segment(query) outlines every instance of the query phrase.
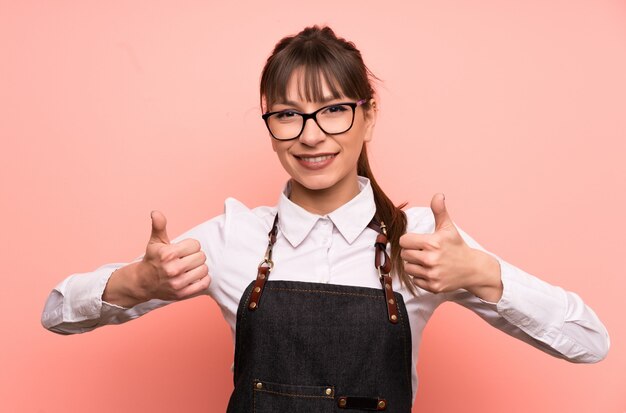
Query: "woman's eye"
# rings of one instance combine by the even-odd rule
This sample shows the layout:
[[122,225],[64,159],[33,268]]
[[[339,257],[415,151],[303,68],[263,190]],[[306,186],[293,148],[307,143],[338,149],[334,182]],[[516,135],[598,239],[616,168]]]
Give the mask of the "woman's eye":
[[274,116],[278,117],[276,118],[279,119],[288,119],[293,117],[297,115],[297,113],[293,111],[282,111],[284,112],[280,112]]
[[326,108],[323,112],[329,114],[334,114],[343,112],[347,110],[347,108],[343,105],[338,105],[334,106],[330,106]]

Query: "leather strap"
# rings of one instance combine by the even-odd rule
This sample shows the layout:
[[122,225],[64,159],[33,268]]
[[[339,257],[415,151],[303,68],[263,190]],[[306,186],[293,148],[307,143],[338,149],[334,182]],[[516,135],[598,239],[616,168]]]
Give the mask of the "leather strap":
[[[374,216],[367,226],[379,233],[375,242],[375,260],[374,264],[378,271],[381,284],[384,292],[389,321],[394,324],[397,324],[399,320],[398,310],[392,286],[392,279],[390,274],[391,268],[391,262],[386,250],[388,241],[387,237],[386,226],[382,221],[379,223]],[[276,240],[278,217],[278,213],[274,219],[272,227],[268,234],[268,246],[263,260],[259,265],[255,282],[248,305],[248,309],[253,311],[259,308],[261,296],[270,273],[273,268],[272,254],[272,250]]]
[[261,296],[263,290],[268,277],[270,271],[270,267],[266,266],[259,266],[256,280],[251,294],[249,304],[248,302],[248,307],[250,310],[254,310],[258,308],[259,303]]
[[268,246],[263,260],[259,265],[255,282],[248,305],[248,309],[253,311],[257,309],[268,277],[273,268],[272,253],[273,246],[276,241],[278,214],[276,214],[272,227],[268,234]]
[[375,267],[380,268],[382,273],[389,274],[391,269],[391,262],[386,250],[387,242],[387,236],[382,233],[377,236],[375,244],[376,249],[375,262]]
[[380,398],[358,397],[350,396],[340,396],[337,400],[338,407],[342,409],[353,409],[375,411],[381,411],[386,410],[387,406],[387,400]]
[[379,273],[379,278],[384,292],[389,321],[394,324],[397,324],[399,320],[398,310],[392,286],[392,279],[390,274],[391,268],[391,262],[386,250],[388,241],[385,223],[381,221],[379,225],[380,229],[380,232],[376,239],[375,246],[376,250],[375,255],[375,266]]

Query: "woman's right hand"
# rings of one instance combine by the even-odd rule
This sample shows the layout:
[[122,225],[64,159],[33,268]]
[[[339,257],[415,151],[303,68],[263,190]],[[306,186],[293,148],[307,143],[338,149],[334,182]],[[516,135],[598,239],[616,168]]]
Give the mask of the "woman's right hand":
[[172,300],[179,300],[196,295],[207,289],[210,283],[206,258],[199,242],[194,239],[187,239],[171,244],[167,234],[165,217],[160,211],[153,211],[151,215],[152,223],[152,230],[143,260],[128,265],[119,269],[112,274],[103,294],[103,300],[110,303],[128,307],[153,299]]

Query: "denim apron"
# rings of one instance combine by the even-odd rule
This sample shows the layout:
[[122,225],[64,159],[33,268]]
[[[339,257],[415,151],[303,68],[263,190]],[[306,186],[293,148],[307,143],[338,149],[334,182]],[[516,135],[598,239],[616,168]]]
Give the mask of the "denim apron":
[[240,301],[237,314],[234,374],[234,389],[227,409],[228,413],[254,412],[259,413],[303,413],[377,411],[410,413],[412,401],[412,345],[409,321],[402,296],[391,289],[390,262],[386,250],[387,239],[385,226],[373,220],[368,226],[379,232],[375,245],[375,262],[383,289],[293,281],[267,281],[273,265],[271,251],[276,238],[278,217],[276,217],[269,237],[267,252],[258,269],[257,277],[246,289]]

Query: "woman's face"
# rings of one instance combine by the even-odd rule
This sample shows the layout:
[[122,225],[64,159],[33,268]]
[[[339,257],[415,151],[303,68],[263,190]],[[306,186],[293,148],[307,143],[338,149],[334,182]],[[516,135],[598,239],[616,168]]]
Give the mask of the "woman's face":
[[[322,131],[313,119],[308,119],[300,137],[289,141],[279,141],[272,138],[272,145],[283,167],[293,180],[292,185],[299,185],[311,191],[328,190],[341,192],[346,191],[352,191],[357,187],[357,163],[363,144],[371,140],[376,117],[375,110],[366,110],[361,106],[356,106],[353,125],[347,132],[336,135],[328,135]],[[268,110],[273,111],[280,111],[290,109],[305,113],[311,113],[322,107],[336,103],[356,101],[345,96],[334,100],[326,82],[322,83],[323,96],[328,97],[318,102],[308,102],[301,97],[303,88],[303,77],[301,71],[296,71],[291,77],[287,87],[286,102],[275,102]]]

